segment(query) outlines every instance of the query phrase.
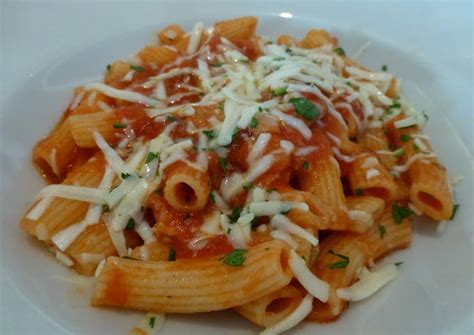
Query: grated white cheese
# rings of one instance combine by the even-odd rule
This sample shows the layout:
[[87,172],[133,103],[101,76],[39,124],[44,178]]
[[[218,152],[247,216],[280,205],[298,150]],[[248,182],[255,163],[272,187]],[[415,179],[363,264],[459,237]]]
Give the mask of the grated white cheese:
[[274,238],[275,239],[279,239],[285,241],[291,248],[295,249],[299,246],[298,245],[297,241],[292,238],[289,234],[283,231],[277,229],[272,231],[271,230],[270,236]]
[[72,200],[76,200],[85,202],[89,202],[99,204],[105,204],[105,198],[108,192],[104,190],[88,187],[69,185],[57,184],[53,184],[45,187],[40,191],[38,197],[42,198],[47,197],[55,197],[64,198]]
[[65,254],[59,251],[56,251],[55,254],[57,260],[61,263],[67,267],[70,267],[74,265],[74,261],[69,257]]
[[313,306],[313,297],[309,294],[307,294],[298,307],[289,315],[275,324],[261,332],[260,335],[275,335],[280,334],[294,327],[306,318],[312,310]]
[[65,251],[80,234],[86,229],[87,225],[86,221],[81,221],[74,224],[62,230],[56,234],[51,238],[52,242],[62,251]]
[[51,197],[47,196],[40,200],[30,211],[27,215],[26,218],[35,221],[39,219],[50,205],[54,198],[55,197]]
[[323,302],[327,302],[329,298],[330,286],[327,282],[323,281],[315,276],[307,266],[305,261],[294,250],[290,250],[289,263],[290,268],[292,269],[293,273],[303,287],[314,297],[318,299]]
[[380,175],[380,174],[379,170],[373,168],[366,170],[366,179],[370,179]]
[[264,152],[271,138],[271,134],[269,133],[260,133],[255,143],[250,150],[248,155],[247,158],[247,162],[250,164]]
[[138,329],[141,331],[140,334],[149,335],[155,335],[159,333],[159,330],[163,327],[165,320],[165,315],[163,314],[151,313],[147,313],[144,318],[134,329]]
[[312,234],[306,230],[299,226],[295,224],[285,216],[281,214],[276,214],[278,215],[273,216],[271,220],[271,225],[279,229],[299,237],[304,239],[311,243],[311,245],[316,246],[318,243],[318,239]]
[[363,272],[359,280],[349,287],[336,289],[336,293],[339,298],[349,301],[357,301],[362,300],[372,295],[395,278],[397,277],[398,273],[397,265],[389,264],[371,272],[367,271]]
[[276,109],[270,109],[270,114],[276,117],[289,126],[297,130],[307,140],[311,138],[312,134],[311,130],[306,125],[301,119],[292,116],[288,114],[282,112]]
[[94,83],[96,84],[91,84],[84,86],[85,89],[90,90],[96,90],[101,92],[106,95],[114,98],[137,103],[141,103],[145,104],[149,106],[153,106],[162,105],[159,100],[152,99],[145,96],[139,93],[134,92],[125,90],[120,90],[104,84],[98,83]]

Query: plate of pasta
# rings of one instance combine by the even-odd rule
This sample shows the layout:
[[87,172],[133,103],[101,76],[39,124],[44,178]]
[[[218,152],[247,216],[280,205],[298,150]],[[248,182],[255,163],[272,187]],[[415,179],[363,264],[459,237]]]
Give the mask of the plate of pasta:
[[[31,144],[33,165],[21,168],[32,175],[35,167],[48,185],[22,186],[23,194],[30,194],[16,230],[24,231],[16,246],[28,249],[28,259],[19,261],[33,278],[53,274],[28,288],[27,278],[16,281],[46,312],[72,332],[128,334],[238,333],[280,334],[290,330],[296,334],[349,332],[386,333],[450,330],[457,321],[469,316],[469,298],[462,298],[463,292],[448,292],[453,280],[460,289],[472,289],[472,274],[456,276],[451,260],[472,250],[472,243],[458,220],[468,199],[455,196],[453,186],[463,179],[451,173],[451,167],[466,157],[462,150],[450,148],[456,139],[437,130],[422,131],[429,119],[438,128],[444,121],[429,113],[433,107],[391,72],[391,63],[404,62],[406,74],[421,67],[406,55],[381,44],[380,49],[388,62],[379,63],[378,53],[365,65],[357,61],[364,48],[350,56],[345,43],[351,36],[317,26],[303,25],[297,33],[276,29],[275,19],[246,16],[231,19],[162,24],[151,42],[113,56],[92,81],[87,63],[94,54],[88,51],[46,70],[27,88],[34,91],[41,82],[66,82],[61,92],[69,91],[69,101],[43,129],[51,129]],[[408,303],[420,310],[421,324],[410,320],[414,309],[403,310]],[[364,324],[373,314],[381,317],[376,325]],[[150,33],[140,31],[121,36],[119,40]],[[88,74],[74,78],[75,66]],[[117,40],[90,50],[100,52]],[[429,324],[438,315],[446,324]],[[460,312],[440,317],[447,308]],[[391,312],[391,322],[378,310]],[[44,91],[33,99],[49,99]],[[436,250],[442,246],[454,257]],[[73,284],[77,292],[67,292]],[[472,182],[472,171],[465,176]],[[423,68],[416,74],[423,78]]]

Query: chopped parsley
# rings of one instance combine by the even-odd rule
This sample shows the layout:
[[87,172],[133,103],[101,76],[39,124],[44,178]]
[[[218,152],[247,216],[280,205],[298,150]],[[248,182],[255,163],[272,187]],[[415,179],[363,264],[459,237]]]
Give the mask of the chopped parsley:
[[296,113],[311,121],[313,121],[319,116],[320,112],[319,108],[310,101],[304,98],[292,98],[291,100],[290,98],[290,103],[294,106]]
[[127,226],[126,224],[126,229],[129,230],[130,230],[134,229],[136,224],[133,218],[130,218],[128,221]]
[[217,136],[217,135],[216,131],[212,129],[213,130],[205,130],[204,129],[203,134],[207,136],[210,140],[216,138]]
[[260,224],[261,217],[254,217],[251,222],[251,228],[254,229]]
[[127,125],[123,123],[114,123],[113,126],[113,128],[118,129],[122,129],[127,128]]
[[150,328],[154,328],[155,322],[156,317],[155,319],[155,317],[151,317],[149,320],[149,324]]
[[177,121],[177,118],[171,115],[168,115],[166,118],[168,121],[173,122]]
[[386,65],[382,65],[381,69],[383,70],[381,71],[387,72],[388,70],[388,66]]
[[280,214],[285,215],[286,215],[291,212],[292,208],[288,208],[290,209],[282,210],[280,213]]
[[232,229],[229,227],[226,232],[228,235],[231,233]]
[[303,164],[303,168],[306,170],[310,169],[309,168],[309,162],[308,161],[304,161]]
[[138,72],[144,72],[145,70],[145,68],[140,66],[130,65],[130,69],[131,69]]
[[169,250],[168,257],[168,261],[176,261],[176,253],[175,249],[171,248]]
[[109,212],[110,210],[110,208],[108,204],[104,204],[103,206],[102,204],[102,208],[103,212]]
[[286,86],[284,87],[277,88],[273,90],[271,91],[273,92],[271,92],[273,96],[282,96],[286,94],[287,92],[287,88]]
[[267,189],[266,191],[267,193],[271,193],[277,190],[276,189],[276,188],[270,188],[272,189]]
[[126,179],[132,176],[130,175],[132,174],[126,173],[121,173],[121,177],[122,179]]
[[224,109],[224,103],[220,102],[217,106],[219,110],[223,111]]
[[231,213],[229,217],[230,223],[234,223],[238,220],[243,209],[242,207],[238,207],[238,206],[233,208]]
[[364,194],[364,190],[361,188],[357,188],[354,190],[354,194],[357,196],[363,196]]
[[234,250],[227,254],[219,260],[222,260],[224,264],[231,266],[242,266],[245,260],[245,253],[248,251],[244,249],[234,249]]
[[245,188],[243,189],[250,190],[254,188],[254,186],[253,182],[250,182],[246,184],[242,187]]
[[287,47],[285,50],[285,52],[291,55],[293,52],[290,47]]
[[149,152],[146,158],[145,163],[146,164],[147,164],[156,159],[158,155],[158,154],[153,152]]
[[123,259],[136,260],[137,260],[139,259],[128,256],[122,256]]
[[328,264],[329,269],[345,268],[349,263],[350,260],[348,256],[337,253],[332,249],[331,249],[327,252],[330,254],[337,257],[342,259],[342,261],[337,262]]
[[110,64],[107,64],[106,68],[108,72],[109,71],[110,71],[112,67]]
[[214,204],[216,203],[215,194],[212,192],[210,192],[209,197],[211,202]]
[[216,67],[220,67],[224,65],[226,63],[220,62],[214,64],[211,66]]
[[252,128],[256,128],[258,124],[258,121],[256,117],[253,117],[249,125],[251,129]]
[[379,224],[378,227],[380,238],[383,239],[383,238],[386,233],[386,229],[384,225]]
[[400,139],[401,141],[406,143],[407,142],[411,139],[411,136],[407,134],[404,134],[400,136]]
[[457,212],[459,207],[460,207],[460,204],[455,204],[453,207],[452,213],[450,219],[451,220],[453,220]]
[[260,112],[265,112],[269,110],[265,108],[262,108],[260,105],[258,108],[259,113]]
[[400,148],[394,151],[394,156],[397,157],[402,157],[400,156],[404,155],[405,152],[403,148]]
[[232,134],[232,142],[234,141],[239,131],[239,129],[237,128],[235,128]]
[[420,150],[419,146],[415,143],[413,143],[413,149],[416,151],[420,151]]
[[402,262],[397,262],[394,264],[398,267],[402,265],[404,263]]
[[346,55],[345,50],[341,47],[337,47],[339,48],[335,48],[334,51],[336,53],[341,56],[345,56]]
[[392,217],[396,225],[397,224],[398,225],[402,223],[402,220],[410,216],[413,212],[410,208],[406,207],[401,207],[396,203],[395,202],[392,206]]
[[228,166],[228,162],[226,158],[224,157],[220,157],[219,160],[219,164],[223,170],[226,170]]

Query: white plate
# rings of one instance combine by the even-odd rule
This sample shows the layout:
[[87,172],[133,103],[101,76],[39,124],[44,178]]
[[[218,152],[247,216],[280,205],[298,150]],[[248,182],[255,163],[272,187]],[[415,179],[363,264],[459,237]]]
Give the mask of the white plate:
[[[415,26],[415,18],[409,11],[425,8],[425,23],[433,22],[438,6],[405,6],[406,13],[397,6],[372,6],[368,12],[353,4],[337,7],[300,4],[289,7],[279,1],[272,5],[257,4],[250,10],[252,2],[239,1],[228,8],[222,5],[202,4],[179,15],[173,8],[184,7],[179,5],[124,4],[116,5],[106,4],[81,6],[69,3],[46,8],[29,5],[10,6],[8,13],[15,13],[25,20],[29,18],[38,24],[44,23],[59,45],[47,37],[44,44],[31,37],[29,48],[22,39],[15,43],[12,36],[36,36],[11,20],[4,26],[20,30],[7,32],[7,46],[14,47],[18,42],[18,50],[7,50],[6,61],[20,60],[41,70],[26,80],[8,68],[2,78],[11,78],[12,86],[8,86],[9,98],[3,101],[1,156],[2,189],[1,198],[3,223],[1,244],[3,287],[14,291],[5,293],[7,300],[2,300],[3,310],[8,309],[5,333],[47,333],[124,334],[143,316],[139,313],[89,308],[90,282],[59,266],[42,246],[28,238],[19,230],[18,221],[43,184],[30,163],[32,145],[51,128],[70,98],[74,86],[98,79],[106,64],[117,58],[125,58],[149,41],[151,34],[168,23],[176,22],[190,29],[195,20],[201,19],[209,24],[220,18],[248,13],[261,16],[259,33],[273,37],[285,32],[300,36],[311,27],[326,27],[340,38],[341,44],[350,55],[369,40],[371,45],[361,59],[362,63],[376,69],[383,64],[389,64],[389,70],[403,79],[403,90],[412,103],[429,114],[430,121],[426,131],[431,136],[435,150],[446,164],[451,176],[463,175],[466,179],[456,190],[456,199],[462,204],[455,221],[450,223],[443,234],[436,233],[436,226],[429,222],[417,224],[412,248],[392,255],[389,260],[404,261],[399,278],[369,300],[353,304],[340,320],[329,325],[303,324],[293,331],[298,335],[322,332],[329,334],[353,333],[357,334],[442,333],[468,332],[473,330],[473,228],[470,220],[474,215],[472,205],[472,155],[465,143],[472,149],[472,76],[465,75],[470,66],[469,58],[447,56],[448,60],[435,53],[439,39],[428,43],[423,39],[423,47],[414,51],[417,30],[393,33],[387,26],[402,30]],[[253,334],[259,329],[231,312],[169,317],[161,334]],[[463,34],[468,46],[450,45],[460,55],[472,50],[472,32],[461,32],[462,25],[452,20],[449,25],[459,28],[451,34]],[[63,18],[49,25],[35,17],[52,11]],[[392,18],[405,13],[403,22],[386,23],[376,16],[390,11]],[[62,57],[53,61],[47,50],[43,51],[40,45],[61,51]],[[443,6],[451,18],[461,13]],[[84,46],[74,46],[74,40],[94,42]],[[95,31],[104,39],[83,37]],[[153,19],[153,9],[162,20],[158,25]],[[65,37],[57,33],[58,28],[64,28]],[[365,23],[361,16],[373,20],[372,24]],[[119,17],[122,24],[110,27]],[[105,34],[97,28],[107,26]],[[75,28],[70,27],[79,22],[85,23]],[[40,62],[33,62],[37,54]],[[93,22],[100,17],[102,22]],[[25,308],[29,316],[25,319]],[[100,16],[106,13],[111,17]]]

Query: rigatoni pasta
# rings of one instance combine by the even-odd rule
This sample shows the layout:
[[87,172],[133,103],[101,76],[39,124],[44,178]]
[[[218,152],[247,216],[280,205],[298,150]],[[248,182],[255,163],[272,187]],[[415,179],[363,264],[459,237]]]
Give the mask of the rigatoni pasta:
[[198,21],[189,32],[179,25],[169,25],[156,35],[157,43],[148,45],[127,60],[118,60],[106,66],[103,83],[92,83],[76,89],[71,103],[55,129],[33,149],[33,161],[54,184],[43,188],[20,223],[23,230],[46,244],[63,264],[82,274],[97,277],[92,302],[95,307],[113,307],[150,312],[131,333],[141,334],[163,323],[163,313],[194,313],[230,309],[265,329],[263,335],[283,332],[305,319],[324,323],[339,318],[352,301],[367,298],[397,276],[397,265],[371,270],[377,260],[397,249],[409,247],[412,239],[411,213],[424,214],[435,220],[447,220],[455,214],[454,201],[447,174],[421,130],[427,119],[402,97],[396,77],[385,71],[373,71],[353,61],[328,31],[312,29],[301,39],[284,33],[275,42],[256,34],[258,18],[250,16],[217,22],[210,30]]

